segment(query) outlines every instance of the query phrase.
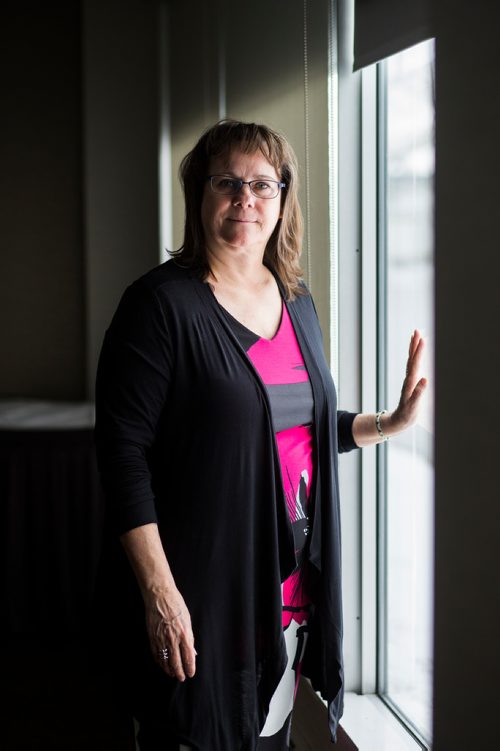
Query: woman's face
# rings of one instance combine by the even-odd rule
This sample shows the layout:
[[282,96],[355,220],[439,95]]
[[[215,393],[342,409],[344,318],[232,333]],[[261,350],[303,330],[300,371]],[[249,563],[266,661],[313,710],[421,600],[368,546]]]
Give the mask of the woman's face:
[[[260,198],[253,195],[248,185],[243,185],[237,195],[222,195],[213,192],[207,179],[201,206],[201,217],[208,252],[220,254],[221,252],[235,254],[241,251],[263,256],[266,245],[280,217],[281,209],[281,190],[275,198]],[[250,154],[234,151],[225,156],[211,158],[208,175],[223,175],[247,181],[266,178],[279,181],[280,177],[272,166],[260,151]]]

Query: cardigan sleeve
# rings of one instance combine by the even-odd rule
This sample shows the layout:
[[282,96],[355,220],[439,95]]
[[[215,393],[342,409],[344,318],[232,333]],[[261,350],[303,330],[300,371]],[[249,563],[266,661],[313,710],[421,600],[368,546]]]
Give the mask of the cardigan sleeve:
[[172,365],[172,351],[165,318],[156,294],[139,280],[126,290],[105,336],[99,359],[96,382],[96,417],[95,436],[98,465],[112,527],[119,534],[138,526],[157,521],[154,497],[148,463],[148,451],[154,442],[159,419],[166,402]]
[[338,449],[339,453],[347,452],[360,447],[354,442],[352,426],[357,413],[347,412],[349,411],[337,410],[337,423],[338,445]]

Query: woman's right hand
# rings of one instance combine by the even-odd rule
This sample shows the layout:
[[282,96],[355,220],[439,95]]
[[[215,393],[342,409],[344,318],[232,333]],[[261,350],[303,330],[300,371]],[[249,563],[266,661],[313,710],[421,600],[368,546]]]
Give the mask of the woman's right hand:
[[[194,647],[194,639],[189,611],[179,590],[167,591],[149,593],[145,601],[147,631],[153,656],[157,663],[167,675],[182,682],[187,677],[193,677],[195,673],[196,651]],[[166,649],[168,655],[167,659],[163,659],[162,652]]]
[[195,662],[196,656],[190,614],[182,596],[177,588],[168,563],[156,523],[148,523],[125,532],[120,538],[138,581],[143,598],[145,608],[147,633],[154,659],[166,674],[181,681],[195,674]]

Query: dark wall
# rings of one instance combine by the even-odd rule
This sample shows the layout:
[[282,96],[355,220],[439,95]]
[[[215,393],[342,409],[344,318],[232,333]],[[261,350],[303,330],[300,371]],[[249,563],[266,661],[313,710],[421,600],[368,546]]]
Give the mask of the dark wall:
[[436,81],[436,544],[434,751],[497,749],[500,660],[500,602],[498,580],[500,545],[500,503],[498,459],[500,453],[499,338],[500,307],[499,296],[500,259],[498,235],[500,156],[500,119],[498,39],[500,4],[487,0],[470,3],[439,0],[434,4],[437,15]]
[[84,301],[82,195],[81,40],[80,2],[12,3],[5,4],[0,14],[0,87],[2,102],[0,125],[0,370],[0,397],[28,397],[78,399],[83,397],[85,385]]

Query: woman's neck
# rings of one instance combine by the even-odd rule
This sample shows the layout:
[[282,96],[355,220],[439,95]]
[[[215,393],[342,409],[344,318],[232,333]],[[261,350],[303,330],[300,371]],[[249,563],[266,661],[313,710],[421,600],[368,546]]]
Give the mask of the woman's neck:
[[256,287],[269,283],[270,279],[272,275],[268,268],[264,265],[262,257],[258,258],[249,254],[241,253],[231,258],[225,256],[221,257],[213,253],[208,253],[208,258],[209,270],[208,280],[211,284],[245,288]]

